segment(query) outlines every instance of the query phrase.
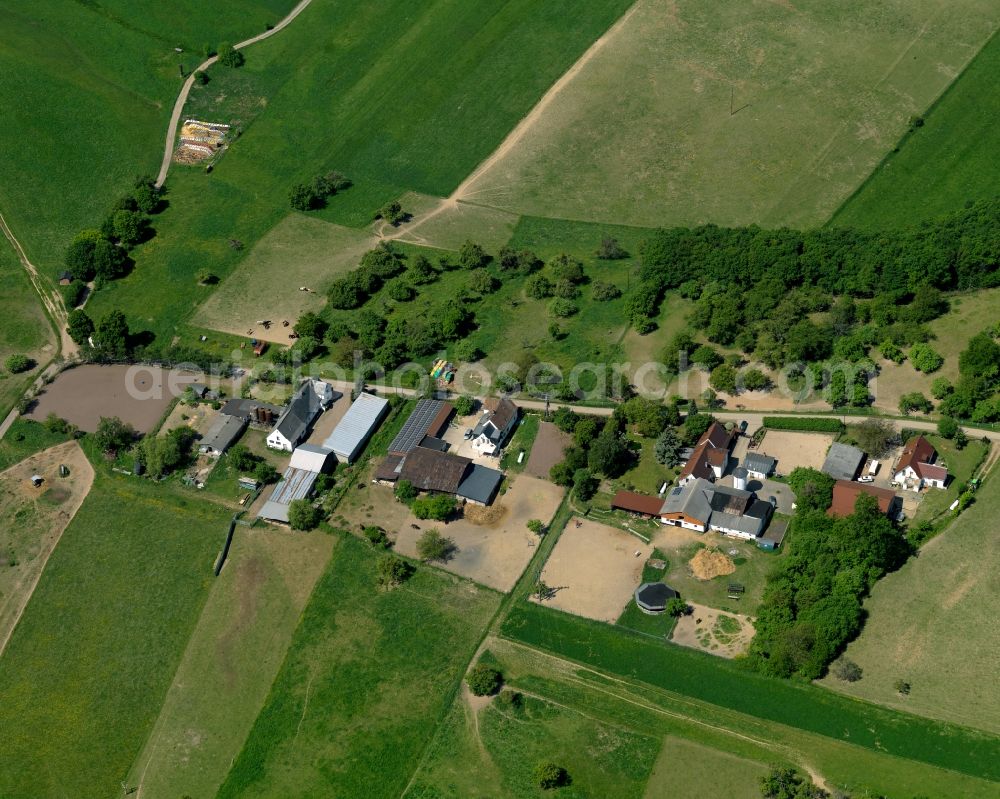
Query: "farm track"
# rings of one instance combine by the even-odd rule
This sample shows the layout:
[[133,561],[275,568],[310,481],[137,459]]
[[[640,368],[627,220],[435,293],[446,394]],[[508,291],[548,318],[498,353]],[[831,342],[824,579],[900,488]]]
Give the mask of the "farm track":
[[[168,127],[163,158],[156,182],[156,187],[162,187],[167,177],[172,159],[177,129],[197,72],[206,70],[218,61],[218,56],[212,56],[196,67],[186,79],[175,102]],[[291,11],[288,15],[272,28],[264,32],[234,45],[235,49],[240,50],[271,37],[281,31],[297,17],[304,9],[310,5],[311,0],[301,0]]]

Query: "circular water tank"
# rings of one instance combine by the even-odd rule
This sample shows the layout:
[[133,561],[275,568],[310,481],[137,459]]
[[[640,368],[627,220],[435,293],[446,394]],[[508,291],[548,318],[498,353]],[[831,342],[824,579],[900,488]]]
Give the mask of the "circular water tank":
[[747,470],[743,467],[738,467],[733,471],[734,488],[742,490],[746,489],[748,474]]

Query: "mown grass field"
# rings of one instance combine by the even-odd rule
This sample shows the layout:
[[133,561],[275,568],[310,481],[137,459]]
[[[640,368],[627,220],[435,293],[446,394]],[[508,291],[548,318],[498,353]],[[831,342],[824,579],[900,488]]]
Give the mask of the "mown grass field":
[[23,354],[33,359],[39,366],[44,365],[54,352],[54,333],[40,301],[13,249],[6,239],[0,239],[0,279],[4,288],[0,296],[0,416],[5,416],[30,382],[36,370],[26,373],[12,374],[3,366],[10,355]]
[[911,225],[961,208],[967,201],[995,196],[1000,178],[1000,164],[995,156],[1000,147],[1000,129],[996,123],[1000,110],[1000,95],[995,90],[995,78],[1000,68],[1000,37],[994,35],[956,81],[925,116],[925,124],[903,138],[853,196],[839,209],[830,222],[833,226],[885,229]]
[[18,418],[13,423],[4,437],[0,441],[0,470],[5,469],[34,453],[68,440],[68,436],[64,434],[51,433],[40,423],[28,419]]
[[499,595],[423,566],[406,584],[387,593],[375,587],[376,553],[358,539],[343,534],[328,569],[318,583],[266,703],[220,791],[219,798],[240,796],[315,795],[398,797],[407,784],[416,761],[450,701],[486,625],[498,606]]
[[[498,7],[439,0],[415,10],[400,0],[380,4],[316,1],[282,33],[248,50],[246,65],[235,73],[213,68],[210,82],[191,110],[216,120],[242,119],[245,131],[209,176],[200,169],[173,168],[168,183],[171,208],[157,218],[158,237],[137,251],[135,273],[92,299],[96,315],[115,307],[161,336],[171,336],[203,296],[195,276],[207,267],[224,279],[242,257],[227,244],[231,237],[243,241],[248,249],[287,214],[290,185],[333,168],[345,173],[356,185],[334,198],[318,217],[364,227],[383,203],[410,190],[445,196],[496,147],[544,91],[627,6],[629,0],[601,0],[582,7],[565,1],[542,3],[532,0],[510,0]],[[241,111],[240,85],[255,97],[253,119]],[[570,12],[575,24],[564,25]]]
[[158,486],[141,481],[98,476],[88,497],[53,552],[29,604],[4,653],[0,670],[0,726],[6,751],[0,763],[0,794],[6,797],[74,796],[105,797],[117,794],[131,764],[146,740],[209,590],[213,561],[225,534],[228,515],[214,506],[187,502]]
[[[919,555],[878,583],[864,606],[868,616],[860,637],[849,646],[845,655],[863,668],[862,680],[849,684],[829,677],[823,681],[831,689],[913,713],[978,727],[1000,736],[1000,700],[991,675],[995,674],[1000,625],[995,612],[996,575],[1000,565],[1000,532],[995,521],[1000,513],[1000,485],[995,474],[977,493],[977,501],[946,530],[922,548]],[[911,693],[904,697],[894,689],[897,679],[911,682]]]
[[[509,687],[529,698],[524,712],[493,704],[470,706],[463,697],[457,697],[414,778],[407,799],[439,799],[462,796],[493,796],[540,797],[547,794],[522,783],[526,769],[539,759],[550,759],[566,768],[573,783],[558,794],[579,797],[703,797],[730,788],[732,796],[759,796],[755,780],[770,764],[781,763],[812,771],[830,787],[858,795],[961,797],[999,795],[995,784],[724,709],[642,683],[610,677],[509,640],[488,638],[486,643]],[[608,784],[603,773],[595,775],[589,760],[597,761],[615,780]],[[520,757],[510,759],[499,747],[513,747]]]
[[762,763],[736,756],[676,737],[669,737],[664,740],[662,751],[647,785],[646,799],[668,796],[678,799],[698,799],[711,795],[719,795],[734,799],[760,799],[759,779],[767,773],[767,769]]
[[915,716],[900,716],[866,704],[844,700],[832,693],[810,686],[764,678],[741,669],[738,664],[676,646],[659,643],[598,622],[593,622],[523,601],[511,610],[502,627],[503,636],[560,657],[608,672],[617,677],[640,682],[739,712],[862,747],[960,772],[980,779],[1000,780],[1000,774],[995,757],[995,738],[967,729],[925,720]]
[[995,6],[987,0],[971,0],[943,7],[935,0],[829,3],[808,0],[786,4],[659,2],[644,0],[552,101],[514,147],[468,187],[468,200],[518,213],[645,225],[693,224],[710,221],[722,224],[813,225],[824,223],[901,136],[911,115],[923,113],[993,33],[998,22]]
[[239,751],[269,693],[303,609],[337,541],[325,533],[301,534],[268,527],[252,530],[238,526],[228,561],[212,588],[142,754],[136,760],[127,783],[140,787],[143,795],[151,799],[184,796],[214,796]]

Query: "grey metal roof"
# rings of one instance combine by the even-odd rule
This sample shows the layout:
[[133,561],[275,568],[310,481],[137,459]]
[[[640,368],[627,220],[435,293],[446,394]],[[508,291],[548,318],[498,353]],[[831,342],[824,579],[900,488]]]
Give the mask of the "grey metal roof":
[[277,406],[269,403],[257,400],[244,398],[234,398],[227,401],[220,410],[222,414],[239,417],[248,418],[252,415],[255,408],[270,409],[277,419],[284,412],[284,407]]
[[822,471],[837,480],[853,480],[865,459],[865,453],[856,447],[839,443],[832,443],[823,465]]
[[420,399],[402,427],[388,447],[388,452],[395,453],[407,453],[419,445],[422,439],[428,434],[428,430],[445,408],[446,402],[432,399]]
[[487,504],[492,500],[502,481],[504,475],[499,471],[473,463],[466,471],[465,475],[459,484],[456,492],[458,496],[474,501]]
[[781,544],[785,536],[789,522],[783,519],[777,519],[772,522],[762,536],[762,540],[773,541],[776,546]]
[[324,448],[333,451],[341,459],[351,463],[372,433],[381,421],[390,406],[386,399],[365,393],[360,393],[336,427],[323,443]]
[[769,474],[775,469],[777,461],[775,458],[761,453],[749,452],[743,457],[742,466],[749,471],[760,473]]
[[712,513],[711,498],[714,484],[702,478],[696,478],[683,486],[677,487],[668,492],[660,514],[677,513],[682,513],[705,524],[709,523]]
[[285,470],[282,478],[275,487],[270,497],[258,513],[258,517],[267,519],[288,522],[288,504],[297,499],[304,499],[309,495],[317,478],[318,473],[290,467]]
[[764,526],[766,519],[751,515],[736,515],[724,512],[713,512],[711,519],[710,526],[719,529],[739,531],[755,537],[759,535]]
[[200,449],[205,451],[210,450],[218,452],[225,452],[242,434],[247,424],[244,418],[233,416],[219,415],[208,428],[200,444]]

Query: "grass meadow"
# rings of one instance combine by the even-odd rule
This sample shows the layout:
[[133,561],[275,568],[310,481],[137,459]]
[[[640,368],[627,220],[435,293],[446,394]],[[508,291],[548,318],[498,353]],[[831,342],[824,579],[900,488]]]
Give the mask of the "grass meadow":
[[[849,645],[845,656],[863,667],[863,679],[850,684],[827,677],[823,682],[827,687],[872,702],[934,718],[965,724],[1000,735],[1000,701],[994,681],[1000,626],[995,611],[996,575],[1000,565],[1000,532],[995,521],[1000,513],[1000,484],[994,474],[977,493],[977,501],[897,572],[884,577],[875,587],[865,605],[868,617],[860,637]],[[911,683],[911,694],[902,697],[895,689],[895,682],[901,679]]]
[[219,793],[220,799],[237,796],[316,795],[396,797],[403,791],[425,745],[456,692],[460,678],[498,604],[499,595],[430,568],[420,567],[407,583],[387,593],[375,585],[376,554],[362,541],[343,534],[330,564],[314,591],[267,701]]
[[49,796],[104,797],[115,795],[150,731],[211,586],[213,561],[225,535],[227,514],[211,505],[190,503],[146,481],[98,476],[91,492],[55,549],[0,663],[0,721],[5,753],[0,763],[0,795],[11,798]]
[[641,799],[660,744],[657,738],[602,722],[577,711],[533,696],[526,696],[521,707],[504,707],[494,699],[484,706],[477,700],[473,705],[458,697],[439,729],[422,766],[405,795],[406,799],[467,799],[503,796],[512,799],[534,799],[544,794],[531,777],[536,763],[551,761],[567,769],[573,783],[557,792],[560,797],[607,797],[611,799]]
[[489,705],[457,696],[413,779],[406,799],[442,799],[495,796],[540,797],[546,794],[523,782],[526,773],[538,760],[551,760],[567,768],[573,783],[558,794],[576,797],[659,797],[667,795],[695,799],[725,791],[734,797],[758,796],[756,778],[775,762],[816,772],[828,785],[860,795],[960,797],[996,795],[995,784],[741,714],[634,681],[608,677],[558,657],[503,639],[487,638],[486,645],[502,671],[508,688],[526,697],[523,711],[492,700]]
[[995,154],[1000,150],[1000,130],[996,123],[1000,110],[1000,94],[995,89],[995,77],[1000,69],[1000,37],[994,36],[925,116],[925,124],[905,135],[864,183],[833,216],[830,225],[871,229],[888,229],[911,225],[961,208],[967,201],[995,196],[1000,178],[1000,164]]
[[60,433],[51,433],[42,424],[29,419],[17,418],[12,424],[5,436],[0,441],[0,472],[35,453],[68,440],[68,436]]
[[[533,0],[510,0],[498,7],[444,0],[423,5],[418,13],[400,0],[374,6],[359,0],[343,3],[316,1],[283,33],[248,50],[246,65],[235,73],[213,68],[210,83],[191,99],[189,111],[216,121],[240,121],[243,132],[209,176],[199,169],[174,168],[168,181],[170,208],[157,218],[157,237],[134,253],[137,266],[132,275],[91,299],[94,314],[120,307],[138,325],[170,338],[203,296],[195,277],[206,267],[225,279],[242,257],[227,244],[234,237],[250,247],[287,214],[290,185],[334,168],[352,178],[355,186],[335,197],[317,217],[353,226],[366,226],[383,203],[411,191],[447,195],[503,138],[549,86],[628,5],[628,0],[600,0],[581,7],[566,0],[544,3]],[[567,13],[573,14],[574,26],[565,26]]]
[[54,337],[52,327],[44,311],[41,303],[28,277],[9,243],[4,238],[0,243],[0,277],[4,290],[0,295],[0,417],[4,417],[33,378],[35,371],[13,375],[3,367],[9,355],[25,354],[41,366],[54,354]]
[[301,534],[267,527],[253,530],[238,526],[227,563],[214,583],[142,754],[137,758],[127,783],[140,786],[143,797],[173,799],[182,795],[214,797],[264,703],[307,601],[332,552],[336,539],[324,533]]
[[632,14],[551,101],[512,149],[468,187],[467,200],[517,213],[646,225],[715,223],[806,226],[822,224],[858,186],[905,131],[910,116],[923,113],[991,36],[998,20],[990,0],[963,0],[944,8],[934,0],[832,3],[811,0],[792,3],[750,4],[732,1],[706,5],[685,0],[672,4],[641,0]]
[[843,700],[834,693],[809,686],[765,678],[743,670],[738,664],[673,645],[666,645],[611,626],[576,617],[527,602],[518,602],[504,622],[501,635],[559,657],[607,672],[618,678],[642,683],[753,716],[862,747],[966,774],[981,779],[998,780],[1000,771],[993,755],[995,739],[965,728],[889,712],[864,703]]

